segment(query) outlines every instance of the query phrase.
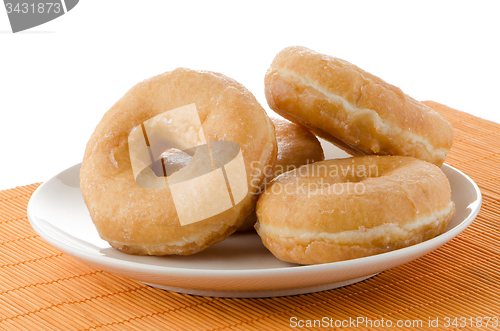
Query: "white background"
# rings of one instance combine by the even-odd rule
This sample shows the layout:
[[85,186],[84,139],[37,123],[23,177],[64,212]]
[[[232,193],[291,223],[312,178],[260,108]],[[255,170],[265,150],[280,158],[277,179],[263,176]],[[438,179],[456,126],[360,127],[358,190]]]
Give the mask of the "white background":
[[87,140],[105,112],[134,84],[151,76],[180,67],[218,71],[239,81],[251,90],[264,107],[268,108],[264,97],[263,77],[275,54],[286,46],[301,45],[347,60],[397,86],[418,100],[434,100],[481,117],[500,122],[499,90],[500,86],[499,44],[500,22],[498,1],[299,1],[205,1],[201,2],[146,0],[142,1],[82,0],[72,11],[55,20],[21,33],[12,34],[5,9],[0,6],[0,190],[47,180],[58,172],[81,161]]

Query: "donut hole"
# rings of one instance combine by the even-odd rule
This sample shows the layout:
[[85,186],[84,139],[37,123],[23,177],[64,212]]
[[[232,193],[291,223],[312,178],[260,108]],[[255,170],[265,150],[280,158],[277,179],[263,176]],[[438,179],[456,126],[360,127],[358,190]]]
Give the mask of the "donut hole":
[[183,168],[187,166],[192,159],[192,155],[184,151],[180,150],[176,148],[170,148],[161,154],[158,160],[153,163],[150,167],[157,177],[165,177],[169,176]]
[[[129,153],[132,168],[136,182],[139,186],[150,188],[162,188],[166,187],[165,179],[185,168],[191,163],[198,146],[206,144],[205,135],[202,128],[199,114],[194,103],[166,111],[145,121],[132,129],[128,137]],[[202,173],[211,171],[210,162],[204,162]]]
[[[218,169],[225,171],[225,166],[229,164],[239,157],[242,161],[242,155],[239,145],[233,142],[227,141],[210,141],[210,143],[198,146],[180,153],[174,151],[168,155],[170,162],[173,162],[171,168],[173,170],[180,166],[177,171],[171,174],[167,174],[169,184],[173,184],[203,176]],[[182,166],[186,161],[186,166]],[[191,153],[194,156],[190,157]]]
[[358,183],[363,181],[369,178],[376,178],[380,177],[384,175],[386,169],[383,168],[376,164],[360,164],[356,165],[349,165],[341,167],[341,172],[339,175],[342,183]]

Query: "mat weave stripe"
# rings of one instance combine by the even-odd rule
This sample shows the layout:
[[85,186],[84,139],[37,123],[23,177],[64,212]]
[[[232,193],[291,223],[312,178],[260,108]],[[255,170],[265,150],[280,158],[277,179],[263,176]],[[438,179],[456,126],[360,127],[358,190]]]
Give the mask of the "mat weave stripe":
[[[426,103],[447,118],[454,127],[454,145],[446,162],[468,174],[479,186],[483,194],[483,206],[475,222],[460,235],[439,249],[417,260],[353,285],[329,291],[289,297],[250,299],[200,297],[159,290],[131,280],[92,268],[77,261],[47,244],[31,229],[25,213],[30,196],[40,184],[36,184],[0,191],[0,330],[258,330],[290,329],[290,318],[295,316],[299,320],[321,320],[324,316],[333,321],[361,317],[377,320],[422,320],[422,325],[408,326],[404,330],[438,330],[428,325],[429,319],[440,319],[440,330],[487,330],[484,324],[481,328],[461,327],[457,325],[443,326],[445,317],[459,318],[500,317],[500,125],[430,101]],[[379,330],[385,328],[373,327],[340,327],[339,330]],[[316,330],[322,327],[310,327],[305,329]]]

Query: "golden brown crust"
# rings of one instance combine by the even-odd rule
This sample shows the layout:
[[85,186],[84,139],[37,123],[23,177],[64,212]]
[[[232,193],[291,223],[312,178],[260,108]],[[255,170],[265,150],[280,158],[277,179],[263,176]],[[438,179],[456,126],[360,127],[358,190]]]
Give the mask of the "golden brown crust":
[[[324,154],[320,143],[314,134],[313,134],[306,128],[299,124],[293,123],[280,118],[270,117],[275,129],[278,150],[278,154],[274,171],[273,178],[287,171],[289,171],[304,165],[324,160]],[[256,221],[256,217],[255,212],[252,212],[238,229],[240,231],[245,231],[252,230]]]
[[325,160],[324,159],[324,154],[320,143],[316,136],[303,126],[280,118],[270,117],[274,125],[278,147],[278,154],[276,164],[274,170],[274,178],[282,173],[299,167],[303,165]]
[[419,233],[415,233],[413,236],[406,240],[401,240],[393,242],[386,246],[376,245],[352,245],[348,246],[322,240],[303,241],[299,244],[297,239],[288,237],[272,237],[261,231],[259,232],[265,245],[275,256],[281,260],[294,263],[305,264],[317,264],[347,260],[379,254],[417,244],[430,239],[444,232],[448,223],[453,219],[455,213],[450,213],[444,218],[439,220],[436,227],[423,230]]
[[[195,253],[225,238],[233,232],[254,208],[258,187],[266,182],[271,175],[268,168],[273,166],[276,159],[277,147],[273,125],[253,95],[240,84],[221,74],[205,71],[197,71],[182,68],[153,77],[140,83],[126,93],[104,116],[87,144],[80,175],[82,193],[93,221],[101,237],[114,247],[130,254],[150,254],[155,255]],[[181,227],[169,188],[155,189],[141,187],[135,181],[131,166],[127,138],[132,129],[147,120],[161,113],[192,103],[196,105],[207,141],[233,141],[241,147],[247,175],[248,193],[242,201],[229,210],[199,222],[182,226]],[[251,166],[262,170],[258,173],[250,172]]]
[[275,178],[260,197],[257,206],[258,221],[256,228],[266,247],[276,256],[285,261],[303,264],[326,263],[361,257],[384,252],[414,244],[431,238],[443,232],[455,212],[448,180],[444,174],[436,165],[413,158],[396,156],[365,156],[338,160],[329,160],[304,166]]
[[353,155],[365,155],[369,154],[414,156],[441,166],[452,144],[453,136],[451,125],[442,117],[427,106],[404,94],[400,89],[361,69],[343,60],[314,52],[304,47],[288,47],[280,52],[275,58],[265,76],[265,92],[269,107],[284,117],[307,127],[320,137],[330,141]]

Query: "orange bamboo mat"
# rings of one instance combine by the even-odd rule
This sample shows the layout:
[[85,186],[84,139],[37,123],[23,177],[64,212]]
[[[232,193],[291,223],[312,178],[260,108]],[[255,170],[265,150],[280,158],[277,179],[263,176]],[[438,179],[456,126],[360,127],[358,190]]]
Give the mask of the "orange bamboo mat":
[[[422,320],[421,326],[414,322],[414,327],[404,329],[445,330],[471,329],[460,327],[460,323],[475,324],[481,317],[482,330],[486,330],[484,317],[500,317],[500,125],[463,113],[433,102],[427,103],[449,120],[454,127],[455,143],[446,162],[463,171],[476,181],[483,193],[483,207],[478,217],[465,232],[441,248],[413,262],[385,272],[357,284],[334,290],[298,296],[257,299],[234,299],[199,297],[164,291],[87,266],[51,247],[32,231],[27,219],[26,207],[31,194],[39,184],[28,185],[0,192],[0,330],[271,330],[286,329],[320,320],[318,329],[358,318],[370,318],[376,325],[390,320],[396,330],[397,320]],[[445,328],[445,317],[464,317],[455,324]],[[429,319],[439,318],[439,328],[429,326]],[[382,328],[368,327],[338,328],[362,330]]]

